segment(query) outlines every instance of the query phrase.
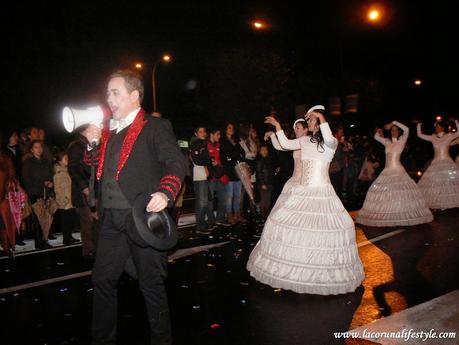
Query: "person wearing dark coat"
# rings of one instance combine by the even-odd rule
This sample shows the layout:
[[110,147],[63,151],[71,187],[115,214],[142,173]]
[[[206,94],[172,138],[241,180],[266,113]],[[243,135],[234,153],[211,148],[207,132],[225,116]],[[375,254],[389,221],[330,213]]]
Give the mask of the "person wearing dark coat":
[[[84,162],[84,158],[88,142],[82,133],[85,133],[86,127],[77,136],[76,140],[70,143],[67,151],[69,160],[68,170],[72,181],[71,190],[73,206],[78,209],[82,247],[82,255],[86,258],[93,258],[95,254],[99,229],[95,204],[89,199],[91,190],[90,187],[91,169],[95,169]],[[95,186],[91,187],[94,191]]]
[[248,222],[241,215],[240,208],[240,204],[242,185],[240,180],[236,173],[235,169],[236,163],[245,161],[245,152],[236,139],[235,128],[234,124],[230,123],[226,126],[224,138],[221,141],[220,151],[222,163],[226,174],[229,178],[228,198],[225,204],[228,205],[227,214],[228,212],[228,222],[232,224],[240,222]]
[[99,161],[96,174],[99,181],[99,209],[101,226],[92,278],[94,289],[93,316],[92,330],[93,344],[115,344],[117,323],[117,282],[130,258],[133,259],[139,282],[139,287],[144,297],[151,333],[151,344],[163,345],[172,343],[169,311],[164,281],[167,275],[167,252],[162,252],[150,247],[139,234],[133,218],[133,205],[142,202],[148,212],[159,212],[168,207],[172,207],[181,187],[185,171],[185,160],[180,151],[170,123],[167,119],[156,118],[145,112],[140,106],[144,91],[142,79],[137,73],[130,71],[117,71],[110,76],[107,88],[107,101],[113,116],[109,127],[106,122],[102,131],[98,126],[90,125],[85,135],[89,142],[100,139],[99,151]]
[[267,145],[262,145],[260,149],[260,156],[256,164],[256,172],[258,188],[260,195],[260,209],[263,220],[265,221],[267,218],[271,209],[271,197],[273,189],[274,181],[274,174],[275,170],[274,165],[272,160],[269,156],[269,150]]

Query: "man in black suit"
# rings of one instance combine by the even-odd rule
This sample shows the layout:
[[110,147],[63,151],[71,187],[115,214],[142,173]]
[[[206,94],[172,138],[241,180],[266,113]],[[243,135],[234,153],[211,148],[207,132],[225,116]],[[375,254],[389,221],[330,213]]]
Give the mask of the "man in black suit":
[[107,89],[107,101],[113,116],[109,127],[107,122],[102,130],[92,124],[86,132],[86,137],[90,143],[95,139],[100,139],[97,176],[99,180],[100,200],[98,206],[101,212],[101,227],[92,279],[94,286],[93,327],[93,344],[116,344],[117,308],[117,282],[124,269],[127,260],[131,255],[135,265],[139,281],[139,286],[144,296],[151,332],[151,344],[172,344],[169,313],[164,281],[167,274],[167,254],[151,248],[140,236],[135,226],[132,214],[132,207],[140,197],[148,212],[158,212],[172,205],[180,189],[185,170],[185,163],[176,141],[171,125],[168,120],[153,117],[145,113],[141,106],[144,90],[141,78],[137,73],[129,71],[118,71],[110,76]]

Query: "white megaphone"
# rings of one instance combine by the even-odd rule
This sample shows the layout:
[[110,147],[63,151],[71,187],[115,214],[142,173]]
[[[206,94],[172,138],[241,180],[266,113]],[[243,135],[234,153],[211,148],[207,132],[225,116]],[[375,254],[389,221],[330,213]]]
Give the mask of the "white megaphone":
[[[63,122],[65,129],[69,132],[73,132],[77,128],[81,126],[89,124],[93,124],[101,127],[104,119],[104,114],[103,109],[99,106],[95,106],[84,109],[79,109],[68,107],[64,107],[62,115]],[[97,145],[100,141],[98,139],[90,140],[90,145],[93,146]]]
[[84,109],[78,109],[70,107],[64,107],[62,115],[63,122],[65,129],[69,132],[73,132],[77,128],[84,125],[91,124],[100,126],[103,122],[104,118],[104,114],[103,109],[99,106],[95,106]]

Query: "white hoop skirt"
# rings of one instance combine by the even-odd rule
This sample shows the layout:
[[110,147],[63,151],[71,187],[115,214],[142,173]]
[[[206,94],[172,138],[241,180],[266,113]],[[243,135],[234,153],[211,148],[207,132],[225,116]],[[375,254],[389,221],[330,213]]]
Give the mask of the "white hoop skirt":
[[426,201],[429,208],[434,209],[446,209],[459,207],[459,166],[451,159],[434,160],[434,159],[429,166],[418,183],[418,185]]
[[398,226],[407,226],[432,222],[433,216],[428,207],[426,202],[417,185],[409,176],[403,167],[384,169],[368,190],[363,206],[359,212],[356,222],[360,224],[377,227]]
[[[267,220],[260,240],[252,251],[247,266],[250,273],[256,280],[276,288],[288,289],[300,293],[306,293],[324,295],[331,295],[352,292],[360,285],[364,278],[363,267],[357,251],[354,222],[341,203],[328,179],[328,163],[310,161],[310,166],[303,165],[303,175],[301,184],[297,184],[288,189],[288,193],[282,193]],[[322,175],[321,179],[329,181],[317,184],[317,177],[313,183],[305,182],[312,175]]]

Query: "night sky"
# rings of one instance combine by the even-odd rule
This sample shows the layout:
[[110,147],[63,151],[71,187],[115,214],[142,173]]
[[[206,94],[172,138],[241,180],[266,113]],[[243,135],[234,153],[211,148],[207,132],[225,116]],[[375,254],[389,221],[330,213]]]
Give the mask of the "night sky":
[[[11,9],[1,11],[2,47],[2,87],[0,99],[0,111],[6,127],[42,126],[54,135],[61,133],[60,113],[62,106],[84,104],[98,95],[103,98],[105,77],[116,68],[133,67],[135,62],[144,62],[143,74],[146,86],[145,108],[151,111],[151,67],[164,52],[172,54],[173,62],[167,65],[159,64],[157,69],[158,105],[164,116],[171,119],[179,135],[187,135],[189,128],[199,121],[217,123],[230,118],[259,122],[272,107],[292,120],[297,103],[311,105],[326,101],[330,96],[360,93],[363,101],[359,114],[362,122],[391,120],[396,117],[403,120],[415,117],[428,121],[436,112],[455,117],[459,109],[456,96],[458,73],[457,33],[454,1],[430,2],[424,5],[417,1],[379,1],[385,11],[383,23],[374,26],[365,21],[365,11],[372,1],[306,1],[301,7],[292,1],[156,1],[93,2],[70,1],[55,3],[10,3]],[[255,18],[263,19],[272,26],[263,32],[255,32],[248,23]],[[417,78],[424,80],[421,88],[414,87],[413,82]]]

